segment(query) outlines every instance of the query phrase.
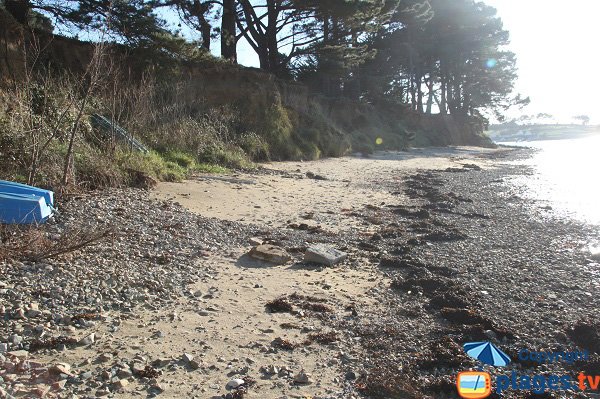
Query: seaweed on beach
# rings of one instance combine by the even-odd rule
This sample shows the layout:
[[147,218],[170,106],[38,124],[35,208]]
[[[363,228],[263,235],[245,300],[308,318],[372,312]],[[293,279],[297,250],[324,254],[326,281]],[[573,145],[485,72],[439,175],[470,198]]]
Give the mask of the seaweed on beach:
[[78,341],[76,339],[69,337],[62,336],[50,338],[46,340],[35,340],[30,343],[29,350],[31,352],[35,352],[40,350],[49,349],[58,349],[60,345],[71,346],[76,345]]
[[324,304],[327,300],[325,299],[294,293],[288,296],[281,296],[272,301],[268,302],[265,306],[268,311],[272,313],[283,313],[300,314],[294,310],[294,307],[315,313],[330,313],[334,310],[329,306]]
[[444,318],[452,323],[467,325],[475,325],[479,324],[484,325],[488,325],[490,324],[489,320],[480,315],[479,313],[472,309],[456,308],[442,308],[440,312]]
[[313,296],[306,296],[301,294],[295,293],[292,294],[287,297],[291,300],[298,301],[302,300],[311,302],[315,302],[320,303],[327,302],[327,299],[315,297]]
[[580,347],[590,350],[590,352],[600,354],[600,323],[595,323],[591,321],[581,320],[571,328],[567,330],[567,335]]
[[411,377],[403,373],[398,372],[397,367],[380,367],[373,368],[367,375],[360,378],[355,384],[356,389],[363,394],[376,399],[398,398],[409,399],[422,399],[423,395],[418,392]]
[[321,303],[313,303],[306,301],[299,304],[299,305],[302,309],[318,313],[330,313],[334,310],[330,307]]
[[284,323],[279,324],[280,328],[289,330],[292,329],[297,329],[299,330],[303,328],[299,325],[294,323],[284,322]]
[[309,334],[309,340],[321,344],[330,344],[338,341],[338,336],[335,332],[331,331],[332,332],[324,333],[315,333]]
[[148,379],[158,378],[161,374],[161,372],[153,367],[149,365],[147,366],[146,366],[144,370],[138,371],[136,374],[137,377],[142,378],[150,378]]
[[81,320],[87,320],[85,321],[94,320],[98,320],[100,317],[100,315],[96,313],[82,313],[74,315],[70,318],[74,321]]
[[276,348],[292,351],[297,348],[301,346],[301,344],[291,342],[291,341],[284,339],[279,337],[272,341],[272,346]]
[[412,366],[420,370],[430,370],[443,367],[447,368],[458,369],[471,367],[474,365],[472,359],[465,354],[461,346],[449,337],[445,337],[431,343],[425,351],[421,352],[411,361]]
[[268,302],[265,306],[270,313],[290,313],[294,310],[292,304],[287,301],[285,297],[279,297],[272,301]]

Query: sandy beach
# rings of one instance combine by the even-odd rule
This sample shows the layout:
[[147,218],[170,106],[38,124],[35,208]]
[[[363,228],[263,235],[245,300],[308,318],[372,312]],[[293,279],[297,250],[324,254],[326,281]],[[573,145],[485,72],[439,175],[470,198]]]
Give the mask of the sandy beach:
[[393,193],[386,189],[390,181],[400,181],[404,175],[421,170],[443,170],[449,168],[460,168],[465,164],[475,164],[482,167],[491,167],[492,163],[482,159],[479,155],[494,152],[493,150],[470,147],[418,149],[409,152],[383,152],[367,157],[348,157],[305,162],[278,162],[261,165],[262,169],[254,173],[236,173],[232,175],[202,175],[184,183],[161,183],[152,194],[158,199],[175,201],[191,211],[203,216],[245,223],[276,227],[286,227],[291,223],[319,224],[333,230],[345,229],[349,220],[343,214],[367,205],[402,203],[411,202],[407,197]]
[[[582,225],[556,219],[550,211],[520,197],[506,179],[531,171],[517,169],[508,161],[527,153],[505,149],[445,148],[308,162],[265,163],[258,171],[216,175],[200,175],[182,183],[161,183],[154,191],[118,190],[78,198],[65,205],[60,219],[47,227],[49,235],[65,229],[84,214],[93,226],[117,226],[117,238],[66,258],[41,264],[7,261],[0,264],[2,271],[0,299],[3,329],[1,342],[10,342],[1,358],[7,390],[16,396],[72,397],[319,398],[456,398],[455,374],[477,366],[460,348],[464,341],[493,340],[512,356],[522,346],[541,348],[591,346],[593,363],[543,366],[514,362],[517,371],[548,367],[554,372],[571,373],[597,364],[600,339],[595,321],[598,285],[584,242],[598,232]],[[303,262],[305,249],[317,243],[345,252],[348,259],[331,267]],[[290,254],[290,261],[277,265],[250,257],[247,252],[261,243],[277,246]],[[504,398],[523,398],[520,393],[508,393]]]

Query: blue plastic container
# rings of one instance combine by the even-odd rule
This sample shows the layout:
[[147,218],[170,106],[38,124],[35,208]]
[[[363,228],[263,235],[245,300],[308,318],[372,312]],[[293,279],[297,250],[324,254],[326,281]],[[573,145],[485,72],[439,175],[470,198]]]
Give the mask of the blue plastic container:
[[51,217],[54,211],[53,207],[54,203],[53,192],[17,183],[0,181],[0,223],[9,224],[23,224],[44,223]]
[[47,205],[54,207],[54,195],[52,191],[46,190],[31,186],[23,184],[8,181],[0,180],[0,194],[29,194],[44,197]]

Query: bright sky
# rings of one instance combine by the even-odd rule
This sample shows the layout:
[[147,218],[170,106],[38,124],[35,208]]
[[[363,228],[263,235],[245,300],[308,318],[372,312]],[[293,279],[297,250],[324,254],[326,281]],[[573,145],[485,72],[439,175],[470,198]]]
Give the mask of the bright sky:
[[553,115],[561,122],[571,122],[574,115],[586,114],[592,118],[592,123],[600,124],[600,74],[597,68],[600,64],[600,48],[597,41],[600,37],[600,1],[596,0],[483,0],[488,4],[497,8],[499,16],[503,19],[506,29],[510,31],[512,42],[509,48],[517,54],[520,79],[515,90],[531,98],[531,105],[522,111],[527,114],[548,113]]

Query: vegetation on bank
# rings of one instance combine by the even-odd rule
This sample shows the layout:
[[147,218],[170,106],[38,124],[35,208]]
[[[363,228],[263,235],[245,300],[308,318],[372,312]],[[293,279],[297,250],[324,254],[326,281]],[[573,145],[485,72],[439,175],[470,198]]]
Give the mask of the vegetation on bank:
[[[527,102],[511,95],[516,70],[514,54],[503,49],[509,38],[493,8],[472,1],[410,0],[339,2],[270,1],[258,2],[231,0],[221,2],[148,0],[132,2],[73,1],[60,3],[41,1],[0,1],[0,125],[0,177],[53,187],[149,186],[156,180],[179,180],[195,172],[253,168],[256,161],[314,159],[356,152],[370,153],[377,149],[403,149],[413,142],[424,145],[485,143],[479,135],[486,123],[483,111],[498,112],[511,105]],[[150,149],[149,154],[137,152],[97,130],[89,120],[96,113],[115,121]],[[259,57],[262,71],[237,67],[237,44],[244,37]],[[194,42],[171,30],[159,16],[166,12],[197,29],[203,40]],[[50,34],[58,26],[75,32],[93,32],[97,42],[87,43]],[[211,38],[221,38],[222,58],[215,58],[209,53]]]

